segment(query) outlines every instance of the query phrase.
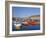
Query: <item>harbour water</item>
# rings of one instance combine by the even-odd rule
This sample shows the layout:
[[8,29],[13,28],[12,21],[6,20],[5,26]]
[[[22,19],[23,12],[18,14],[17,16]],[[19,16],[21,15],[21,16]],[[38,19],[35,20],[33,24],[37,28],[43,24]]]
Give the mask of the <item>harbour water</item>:
[[19,31],[30,30],[40,30],[40,25],[33,25],[35,26],[31,25],[27,25],[29,26],[23,25],[22,26],[21,24],[20,29],[17,30],[15,25],[12,25],[12,31]]

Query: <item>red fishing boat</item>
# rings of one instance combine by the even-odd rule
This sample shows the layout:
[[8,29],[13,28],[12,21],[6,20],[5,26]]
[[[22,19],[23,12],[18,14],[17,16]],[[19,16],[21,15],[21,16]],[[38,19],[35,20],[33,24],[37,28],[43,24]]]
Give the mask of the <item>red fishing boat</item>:
[[36,23],[35,21],[26,20],[28,21],[24,21],[23,24],[28,26],[31,25],[33,26],[37,24]]
[[32,26],[36,25],[36,23],[37,22],[33,21],[31,23]]

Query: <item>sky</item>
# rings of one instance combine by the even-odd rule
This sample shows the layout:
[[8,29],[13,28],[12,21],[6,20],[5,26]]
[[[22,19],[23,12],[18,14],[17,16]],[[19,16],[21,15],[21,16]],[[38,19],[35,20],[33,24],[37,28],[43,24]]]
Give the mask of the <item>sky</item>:
[[12,16],[20,17],[21,18],[25,16],[29,16],[36,15],[40,15],[40,8],[32,7],[12,7]]

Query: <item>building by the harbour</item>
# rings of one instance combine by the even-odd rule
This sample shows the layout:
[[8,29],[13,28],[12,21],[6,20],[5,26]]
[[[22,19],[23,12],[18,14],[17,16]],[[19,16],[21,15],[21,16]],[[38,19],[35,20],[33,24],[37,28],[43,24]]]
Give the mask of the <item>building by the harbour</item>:
[[35,20],[40,19],[40,15],[35,15],[31,16],[31,19],[37,19]]

